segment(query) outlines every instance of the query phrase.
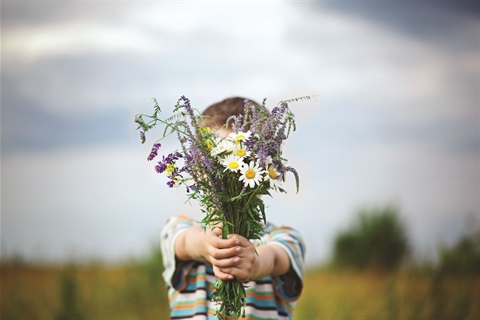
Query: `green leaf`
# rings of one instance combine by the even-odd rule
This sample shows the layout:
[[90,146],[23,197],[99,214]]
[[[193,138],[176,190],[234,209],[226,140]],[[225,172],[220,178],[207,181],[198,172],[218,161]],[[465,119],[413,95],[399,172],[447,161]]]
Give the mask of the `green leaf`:
[[257,194],[262,195],[267,195],[271,196],[271,194],[267,188],[265,187],[266,188],[262,188],[257,191]]

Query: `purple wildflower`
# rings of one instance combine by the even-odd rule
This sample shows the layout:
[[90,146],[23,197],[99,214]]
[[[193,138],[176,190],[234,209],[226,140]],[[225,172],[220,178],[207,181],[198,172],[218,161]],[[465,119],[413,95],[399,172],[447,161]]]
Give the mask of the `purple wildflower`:
[[142,131],[140,131],[140,133],[141,143],[144,144],[146,140],[146,137],[144,132]]
[[297,194],[299,190],[299,176],[297,170],[290,166],[285,166],[279,169],[282,175],[286,172],[292,172],[295,178]]
[[167,165],[164,162],[160,161],[159,161],[157,165],[155,167],[155,171],[158,173],[163,173],[166,169]]
[[257,156],[258,158],[260,163],[262,164],[266,163],[266,160],[269,154],[268,153],[265,149],[262,148],[258,151]]
[[184,101],[184,107],[187,111],[191,111],[192,109],[190,102],[190,100],[183,95],[182,95],[180,99]]
[[234,123],[234,130],[237,132],[243,131],[244,118],[245,117],[241,114],[237,116]]
[[175,161],[182,157],[182,155],[178,152],[174,152],[176,153],[170,153],[167,157],[163,156],[162,155],[162,160],[158,162],[158,163],[155,167],[156,172],[158,173],[162,173],[166,170],[167,166],[168,165],[175,164]]
[[150,153],[147,159],[149,161],[153,160],[157,155],[158,151],[158,150],[161,146],[161,144],[159,143],[155,143],[152,148]]

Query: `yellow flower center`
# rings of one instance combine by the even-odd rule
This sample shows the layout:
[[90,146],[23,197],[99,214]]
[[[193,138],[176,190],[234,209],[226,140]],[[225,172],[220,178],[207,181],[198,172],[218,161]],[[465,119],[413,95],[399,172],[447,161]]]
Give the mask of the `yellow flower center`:
[[236,135],[236,140],[241,140],[245,139],[245,136],[241,134],[237,134],[239,135]]
[[236,151],[236,155],[240,157],[244,157],[246,154],[245,150],[241,149],[239,149]]
[[237,169],[239,166],[238,162],[233,161],[229,163],[228,166],[230,169]]
[[175,165],[173,164],[168,164],[166,168],[166,172],[169,174],[170,174],[174,171],[175,167]]
[[272,179],[276,179],[277,175],[277,173],[271,168],[269,168],[268,171],[269,177]]
[[251,169],[249,169],[245,172],[245,176],[249,179],[253,179],[255,176],[255,171]]

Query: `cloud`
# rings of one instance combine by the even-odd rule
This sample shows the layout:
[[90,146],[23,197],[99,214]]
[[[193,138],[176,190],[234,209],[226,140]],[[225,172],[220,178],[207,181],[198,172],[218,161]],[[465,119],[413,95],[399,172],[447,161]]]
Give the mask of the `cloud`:
[[[283,32],[285,24],[278,14],[263,15],[267,11],[284,13],[285,5],[266,6],[259,3],[253,11],[249,6],[234,4],[216,4],[192,3],[188,4],[158,3],[115,4],[107,3],[90,3],[86,4],[72,3],[56,4],[44,3],[40,5],[31,3],[9,4],[3,9],[9,13],[4,21],[5,28],[2,39],[7,55],[12,54],[20,55],[24,60],[31,61],[54,55],[74,55],[88,53],[109,53],[118,52],[153,53],[157,54],[177,52],[185,42],[181,40],[198,31],[199,25],[203,32],[213,32],[228,37],[234,37],[241,40],[253,40],[250,45],[255,45],[259,35],[270,38],[278,38]],[[235,24],[231,24],[232,18],[236,20]],[[10,16],[16,16],[16,19],[9,19]],[[175,45],[179,43],[180,48]]]
[[127,13],[129,8],[114,3],[98,2],[66,1],[56,3],[41,1],[32,1],[28,2],[6,2],[2,4],[2,31],[9,31],[12,29],[24,29],[52,25],[62,25],[78,21],[116,21]]
[[[427,42],[431,45],[440,46],[449,51],[463,50],[466,46],[473,50],[476,47],[474,43],[463,42],[463,38],[456,37],[457,33],[465,31],[465,23],[474,23],[480,13],[479,6],[470,1],[441,1],[403,2],[388,0],[387,1],[362,3],[330,2],[317,2],[316,5],[319,10],[323,8],[350,18],[358,18],[374,23],[380,28],[389,30],[423,42]],[[448,42],[450,46],[444,46]],[[474,36],[473,29],[471,35]]]
[[2,109],[2,158],[21,152],[44,152],[57,149],[75,149],[96,146],[125,144],[133,139],[132,134],[135,128],[134,115],[122,109],[112,112],[105,112],[94,114],[85,113],[71,116],[54,113],[39,107],[39,101],[21,98],[10,100],[10,93],[6,93],[4,99],[8,102],[8,107]]
[[[471,57],[478,56],[478,49],[467,46],[457,47],[454,54],[448,47],[459,41],[468,44],[474,41],[475,21],[456,15],[452,18],[458,22],[454,34],[444,35],[441,44],[405,35],[394,30],[381,28],[374,20],[361,19],[362,15],[357,15],[352,19],[323,10],[305,12],[304,19],[298,20],[288,32],[288,42],[304,53],[305,59],[310,62],[310,75],[320,89],[319,105],[321,116],[312,118],[321,134],[331,134],[337,138],[354,139],[358,142],[371,141],[387,143],[408,142],[414,144],[434,145],[455,152],[478,152],[478,117],[474,117],[478,98],[476,86],[480,64]],[[343,130],[336,126],[345,125]]]
[[[188,7],[182,12],[180,21],[177,13],[183,6],[161,4],[152,6],[142,4],[121,6],[112,14],[117,20],[110,18],[100,19],[100,13],[107,15],[107,9],[102,6],[96,11],[98,4],[92,4],[93,18],[85,12],[87,5],[76,11],[77,5],[66,6],[57,14],[49,12],[50,4],[38,8],[38,15],[54,16],[53,20],[36,19],[22,28],[9,19],[4,23],[8,26],[2,33],[4,70],[1,72],[7,83],[11,83],[17,94],[40,102],[37,107],[48,108],[51,112],[71,114],[109,110],[136,104],[142,99],[161,96],[172,96],[176,99],[181,93],[195,98],[202,107],[217,99],[240,92],[263,97],[279,91],[295,80],[284,75],[301,62],[297,56],[285,52],[278,54],[282,49],[281,36],[285,27],[280,17],[275,15],[260,16],[269,8],[262,5],[255,7],[261,10],[251,12],[247,6],[229,5],[217,7],[197,5]],[[232,15],[239,23],[231,24]],[[72,20],[59,19],[63,14]],[[272,11],[284,10],[282,5]],[[198,9],[206,14],[199,16]],[[5,99],[5,106],[12,103]]]
[[31,62],[46,56],[59,55],[79,55],[91,52],[105,53],[109,53],[121,51],[150,52],[152,51],[161,52],[162,47],[151,38],[143,34],[138,30],[133,30],[127,27],[115,25],[91,24],[86,24],[83,22],[78,22],[64,25],[60,30],[56,26],[52,26],[23,30],[18,30],[7,33],[3,40],[5,48],[5,54],[10,55],[20,53],[27,62]]

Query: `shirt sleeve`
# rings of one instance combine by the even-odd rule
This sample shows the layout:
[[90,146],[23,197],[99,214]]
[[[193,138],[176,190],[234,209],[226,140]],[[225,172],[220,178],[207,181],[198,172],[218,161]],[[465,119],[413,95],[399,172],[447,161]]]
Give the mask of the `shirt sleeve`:
[[189,262],[181,261],[176,258],[175,249],[174,245],[178,235],[185,231],[190,227],[194,225],[194,221],[189,217],[182,215],[174,216],[169,218],[161,232],[160,237],[160,242],[164,267],[163,278],[167,286],[168,287],[172,287],[178,290],[182,285],[184,275],[192,265],[194,261]]
[[303,238],[299,232],[292,228],[283,226],[284,227],[274,227],[269,236],[268,244],[276,245],[285,250],[290,260],[290,270],[284,275],[272,277],[277,293],[284,299],[288,301],[294,301],[299,298],[303,288],[303,278],[305,255],[305,246]]

